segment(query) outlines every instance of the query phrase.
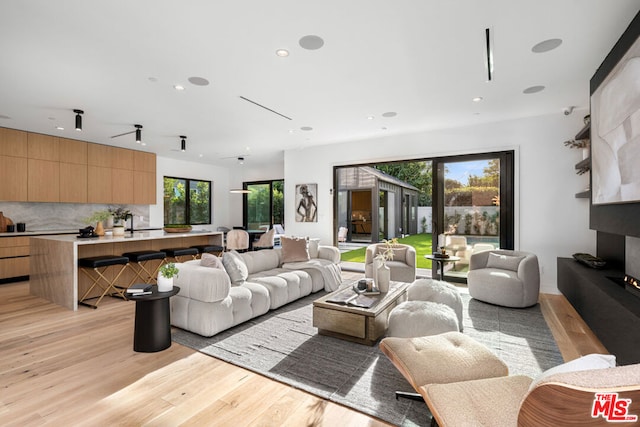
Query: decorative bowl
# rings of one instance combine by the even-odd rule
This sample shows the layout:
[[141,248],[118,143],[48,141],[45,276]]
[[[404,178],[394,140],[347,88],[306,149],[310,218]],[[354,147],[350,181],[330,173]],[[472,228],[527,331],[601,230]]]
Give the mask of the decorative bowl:
[[193,229],[190,225],[186,225],[184,226],[167,226],[163,228],[164,231],[168,233],[182,233],[189,232]]

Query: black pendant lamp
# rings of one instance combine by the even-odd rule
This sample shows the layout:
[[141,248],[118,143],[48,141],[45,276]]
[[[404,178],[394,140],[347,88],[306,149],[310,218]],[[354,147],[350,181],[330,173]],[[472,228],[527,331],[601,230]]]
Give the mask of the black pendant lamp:
[[183,135],[180,136],[181,140],[181,151],[184,152],[186,151],[186,139],[187,137]]
[[136,143],[141,143],[141,130],[143,127],[142,125],[136,124],[134,126],[136,129],[135,134],[136,138],[135,139]]
[[82,117],[81,115],[85,113],[83,111],[78,109],[73,109],[74,113],[76,113],[75,120],[75,130],[78,131],[82,131]]

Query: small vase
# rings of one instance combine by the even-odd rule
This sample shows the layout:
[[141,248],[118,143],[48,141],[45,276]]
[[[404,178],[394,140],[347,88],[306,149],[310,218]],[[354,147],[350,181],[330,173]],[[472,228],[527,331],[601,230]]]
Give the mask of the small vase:
[[390,279],[390,270],[388,266],[383,262],[378,261],[377,265],[375,269],[375,275],[376,285],[381,293],[385,293],[389,291]]
[[157,281],[158,291],[161,292],[168,292],[172,290],[173,288],[173,277],[171,278],[167,278],[160,273],[159,273],[157,277]]
[[114,226],[112,230],[113,232],[113,236],[124,236],[124,230],[125,230],[124,226]]
[[105,232],[102,221],[98,221],[96,225],[96,227],[94,231],[96,235],[100,236],[104,236]]

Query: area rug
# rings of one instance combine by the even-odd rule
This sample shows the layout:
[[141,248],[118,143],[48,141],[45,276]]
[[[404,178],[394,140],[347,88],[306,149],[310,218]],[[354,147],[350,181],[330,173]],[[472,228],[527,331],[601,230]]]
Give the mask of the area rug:
[[[408,383],[376,346],[370,347],[320,335],[312,325],[312,302],[324,293],[317,293],[301,299],[257,318],[208,338],[177,329],[172,333],[175,342],[314,394],[399,426],[427,426],[431,417],[425,403],[395,398],[395,390],[413,391]],[[485,344],[507,363],[511,374],[523,374],[534,376],[562,362],[562,358],[538,306],[526,309],[512,309],[490,305],[472,299],[464,293],[464,333]]]

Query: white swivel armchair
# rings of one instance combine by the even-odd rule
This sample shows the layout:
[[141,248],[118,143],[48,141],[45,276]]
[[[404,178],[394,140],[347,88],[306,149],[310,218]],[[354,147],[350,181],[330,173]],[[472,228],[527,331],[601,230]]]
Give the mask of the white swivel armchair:
[[478,300],[507,307],[522,308],[534,305],[538,302],[540,281],[539,266],[537,256],[531,253],[511,250],[493,250],[476,253],[471,256],[467,281],[470,296]]
[[[401,244],[396,244],[393,248],[394,256],[392,260],[385,261],[390,270],[390,280],[411,283],[416,280],[416,251],[412,246]],[[365,277],[369,278],[373,277],[374,259],[377,254],[385,251],[385,244],[372,244],[367,247],[365,255]]]

